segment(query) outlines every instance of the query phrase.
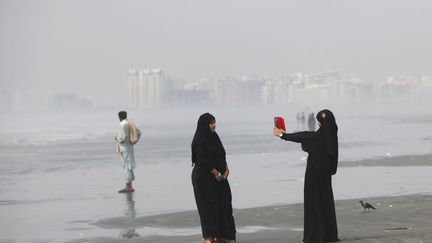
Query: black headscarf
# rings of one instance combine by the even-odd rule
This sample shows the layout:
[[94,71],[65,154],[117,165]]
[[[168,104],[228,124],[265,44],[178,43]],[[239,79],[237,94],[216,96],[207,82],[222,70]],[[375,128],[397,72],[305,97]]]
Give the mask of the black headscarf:
[[120,120],[121,121],[122,121],[127,118],[127,112],[125,111],[120,111],[119,113],[118,111],[118,116]]
[[195,150],[196,146],[201,145],[207,146],[208,145],[212,143],[217,145],[222,151],[225,155],[225,151],[221,141],[217,133],[211,131],[209,126],[210,124],[211,123],[216,121],[214,116],[209,113],[203,113],[199,118],[197,125],[196,131],[191,145],[192,153],[192,164],[193,164],[197,163],[195,154]]
[[331,164],[330,171],[332,175],[336,174],[338,163],[338,135],[337,137],[338,127],[335,118],[333,114],[330,110],[326,109],[317,113],[316,118],[321,124],[321,128],[317,131],[323,131],[325,135],[326,141],[327,153],[330,159]]

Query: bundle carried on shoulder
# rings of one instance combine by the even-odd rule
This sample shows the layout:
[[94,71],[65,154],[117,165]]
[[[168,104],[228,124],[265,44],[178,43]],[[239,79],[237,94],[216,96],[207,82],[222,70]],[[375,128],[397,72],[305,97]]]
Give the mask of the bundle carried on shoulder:
[[128,119],[129,133],[129,137],[130,143],[134,145],[139,141],[140,137],[140,132],[137,128],[134,122]]

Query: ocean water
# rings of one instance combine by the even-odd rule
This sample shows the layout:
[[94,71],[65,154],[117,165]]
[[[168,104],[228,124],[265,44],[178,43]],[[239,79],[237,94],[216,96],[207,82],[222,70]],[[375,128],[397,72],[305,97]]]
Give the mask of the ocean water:
[[[133,202],[133,217],[195,209],[195,205],[190,178],[191,167],[190,154],[190,145],[196,126],[197,117],[207,110],[185,109],[184,110],[130,111],[130,116],[142,131],[142,138],[135,148],[137,162],[135,192],[132,199],[116,192],[125,184],[119,158],[115,151],[114,137],[118,128],[118,119],[115,111],[104,111],[88,113],[27,114],[13,115],[1,122],[0,136],[0,242],[56,242],[60,239],[64,240],[103,235],[117,237],[118,233],[91,225],[97,220],[112,217],[130,217]],[[307,155],[301,151],[300,145],[280,140],[272,135],[273,116],[285,116],[288,132],[302,127],[295,122],[295,113],[301,109],[291,108],[296,112],[283,112],[265,108],[260,109],[248,108],[215,108],[213,112],[217,120],[217,131],[224,144],[231,173],[229,178],[233,193],[233,207],[240,208],[302,202],[305,163]],[[335,110],[339,129],[340,163],[373,158],[387,158],[402,155],[432,154],[432,135],[431,116],[425,115],[390,113],[359,114]],[[432,167],[408,167],[341,167],[333,181],[336,199],[409,194],[414,193],[430,193]]]

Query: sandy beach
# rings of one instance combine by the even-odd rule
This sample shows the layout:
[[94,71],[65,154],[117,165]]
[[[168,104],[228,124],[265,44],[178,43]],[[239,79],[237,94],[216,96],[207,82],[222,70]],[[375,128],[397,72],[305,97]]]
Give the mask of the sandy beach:
[[[345,200],[336,200],[336,207],[340,239],[344,242],[363,242],[368,243],[389,242],[423,243],[432,242],[432,193],[424,193],[399,196],[360,198]],[[128,242],[179,243],[200,243],[200,237],[199,217],[196,210],[146,216],[135,216],[133,212],[133,204],[129,204],[129,212],[120,217],[103,218],[93,222],[89,222],[89,227],[94,227],[110,232],[116,232],[106,237],[82,237],[78,239],[68,241],[64,243],[77,243],[81,242],[106,243]],[[247,208],[234,210],[238,234],[237,242],[244,243],[264,242],[271,243],[293,243],[298,242],[302,239],[303,221],[303,203]],[[432,154],[413,156],[403,156],[388,158],[380,158],[341,163],[341,168],[353,168],[377,166],[390,168],[402,166],[420,169],[431,165]],[[376,210],[364,210],[358,200],[368,202],[374,206]],[[130,203],[134,201],[133,193],[126,196]]]
[[[344,242],[413,242],[421,243],[432,242],[432,195],[410,195],[398,197],[382,197],[362,199],[372,204],[377,210],[364,211],[357,199],[337,201],[336,206],[340,238]],[[67,243],[89,242],[102,243],[126,242],[121,237],[121,229],[129,229],[129,235],[123,234],[123,238],[130,237],[128,242],[183,243],[200,242],[199,221],[196,211],[189,211],[176,213],[132,218],[122,217],[101,219],[90,225],[119,232],[119,237],[104,237],[84,238],[68,241]],[[264,242],[273,243],[300,242],[302,235],[303,204],[294,204],[234,210],[238,231],[238,243]],[[152,234],[157,231],[160,234]]]
[[[112,189],[116,184],[116,179],[107,185],[102,180],[92,188],[84,189],[88,182],[86,178],[95,176],[90,170],[88,175],[83,173],[81,177],[74,172],[68,173],[63,171],[59,172],[65,185],[70,186],[69,190],[50,199],[27,201],[1,201],[2,215],[8,218],[2,218],[1,243],[35,242],[92,243],[140,242],[165,243],[200,243],[200,223],[191,194],[189,202],[179,198],[177,194],[163,196],[164,200],[171,200],[168,204],[153,199],[160,196],[141,192],[138,187],[138,191],[132,194],[113,194]],[[336,198],[336,208],[340,239],[344,242],[398,242],[421,243],[432,242],[432,195],[427,174],[430,173],[432,155],[418,155],[371,159],[352,162],[342,162],[336,181],[349,181],[348,186],[360,195],[367,195],[367,187],[371,187],[373,183],[382,182],[381,189],[375,192],[382,193],[383,185],[390,190],[385,196],[368,196],[345,200]],[[278,203],[256,207],[234,208],[234,214],[237,227],[238,243],[266,242],[271,243],[301,242],[303,226],[303,203]],[[176,203],[188,203],[190,209],[185,210],[163,211],[157,210],[145,211],[146,208],[157,208],[154,203],[160,203],[171,208],[175,208]],[[43,194],[43,188],[53,188],[45,183],[45,187],[31,188],[33,199]],[[363,200],[372,204],[377,209],[364,212],[358,200]],[[335,182],[335,194],[348,189]],[[106,191],[90,196],[96,188],[106,188]],[[104,170],[96,169],[97,173],[112,173],[110,168]],[[82,188],[81,196],[70,194],[77,193],[75,188]],[[361,170],[370,174],[370,179],[363,183],[366,177]],[[404,171],[409,180],[403,178],[398,171]],[[300,183],[296,182],[298,191],[302,190]],[[393,180],[394,188],[387,187]],[[378,174],[382,174],[382,179],[376,180]],[[75,178],[81,178],[82,182],[78,183]],[[399,189],[399,185],[404,185],[404,189]],[[170,190],[162,186],[160,190]],[[36,179],[33,184],[39,183]],[[238,193],[233,197],[239,197]]]

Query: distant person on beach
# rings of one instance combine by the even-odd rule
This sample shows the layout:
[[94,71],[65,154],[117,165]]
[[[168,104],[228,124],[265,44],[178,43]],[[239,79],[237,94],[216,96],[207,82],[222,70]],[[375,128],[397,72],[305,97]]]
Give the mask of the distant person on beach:
[[305,113],[303,112],[298,112],[296,116],[297,124],[297,130],[304,130],[305,126]]
[[301,130],[305,130],[305,125],[306,121],[305,112],[303,112],[305,111],[301,112],[300,119],[301,126]]
[[301,144],[303,150],[308,153],[307,163],[305,175],[304,190],[304,243],[311,243],[334,242],[339,241],[332,185],[332,176],[337,172],[338,158],[338,138],[337,134],[338,128],[333,113],[329,110],[321,110],[316,117],[320,128],[314,132],[307,132],[285,133],[278,128],[274,128],[274,135],[288,141],[296,142]]
[[222,143],[216,131],[216,121],[214,116],[209,113],[200,115],[197,125],[196,131],[191,145],[192,155],[192,163],[194,167],[192,171],[192,184],[201,224],[203,240],[204,243],[234,243],[236,239],[236,231],[232,208],[232,198],[230,186],[228,182],[229,169],[226,160],[226,153]]
[[141,135],[140,130],[136,128],[135,124],[127,119],[127,111],[121,111],[117,114],[120,120],[120,128],[118,134],[115,138],[117,142],[117,152],[120,154],[122,166],[125,172],[125,177],[126,185],[123,189],[119,190],[119,193],[133,192],[132,182],[135,178],[134,171],[136,165],[134,153],[134,146],[138,141]]
[[308,131],[315,131],[315,124],[316,126],[315,116],[313,112],[309,114],[308,119]]

